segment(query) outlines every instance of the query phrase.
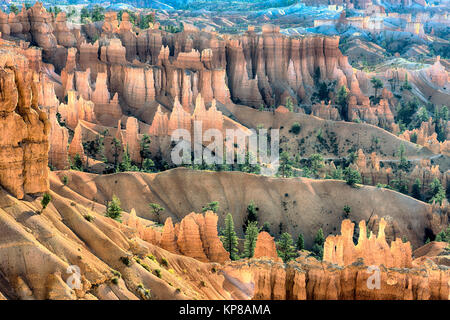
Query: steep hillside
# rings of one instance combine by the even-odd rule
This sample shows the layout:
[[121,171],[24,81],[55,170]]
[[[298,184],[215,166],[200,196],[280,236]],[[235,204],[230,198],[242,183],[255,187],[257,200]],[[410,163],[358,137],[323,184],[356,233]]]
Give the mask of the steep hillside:
[[[304,233],[306,245],[310,246],[318,229],[323,228],[325,235],[335,233],[342,220],[346,217],[343,211],[344,206],[350,206],[351,212],[348,218],[357,221],[384,217],[391,222],[388,227],[387,235],[389,239],[405,236],[412,242],[414,248],[422,245],[426,238],[426,229],[436,229],[435,222],[446,217],[432,218],[432,206],[395,191],[368,186],[353,189],[343,181],[331,180],[315,180],[304,178],[274,178],[238,172],[220,172],[196,171],[180,168],[155,174],[137,173],[123,173],[108,175],[97,175],[72,171],[59,171],[51,174],[51,187],[53,191],[78,203],[103,210],[103,204],[111,200],[114,193],[120,199],[124,210],[129,211],[134,208],[138,216],[158,220],[149,207],[149,203],[158,203],[166,209],[161,215],[162,223],[168,216],[177,221],[191,212],[201,212],[203,206],[212,201],[218,201],[220,205],[219,214],[219,226],[223,226],[223,220],[226,213],[232,212],[238,234],[242,236],[242,225],[246,216],[247,205],[253,200],[257,206],[260,223],[269,222],[273,234],[278,234],[281,222],[282,231],[290,232],[295,238],[299,232]],[[65,175],[69,179],[66,187],[61,181]]]
[[[419,159],[432,157],[433,153],[427,149],[399,138],[386,130],[369,124],[327,120],[321,119],[317,117],[300,113],[261,112],[251,108],[230,104],[225,106],[224,114],[231,113],[234,119],[246,126],[255,129],[261,126],[266,129],[280,129],[280,147],[287,146],[288,150],[294,154],[299,153],[304,156],[308,156],[314,153],[319,153],[326,157],[341,157],[348,156],[349,151],[355,151],[361,148],[366,153],[377,152],[381,159],[395,159],[401,145],[405,145],[405,155],[411,159]],[[292,125],[297,122],[301,128],[299,134],[294,134],[290,132]],[[323,140],[317,137],[321,133]]]

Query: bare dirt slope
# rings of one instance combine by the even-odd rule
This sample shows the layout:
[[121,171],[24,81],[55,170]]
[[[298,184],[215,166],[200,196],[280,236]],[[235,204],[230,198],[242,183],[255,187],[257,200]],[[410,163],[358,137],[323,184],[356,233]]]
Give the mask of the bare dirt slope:
[[[104,216],[102,212],[93,211],[76,202],[51,192],[52,200],[48,207],[41,213],[40,199],[28,196],[23,200],[18,200],[0,189],[0,299],[106,299],[110,300],[125,299],[173,299],[219,299],[244,298],[232,286],[228,288],[237,292],[230,294],[223,286],[224,277],[212,271],[214,264],[201,262],[192,258],[173,254],[138,238],[135,230]],[[73,290],[66,284],[73,273],[67,271],[68,266],[78,266],[81,277],[81,289]],[[128,259],[128,264],[124,263],[122,259]],[[150,295],[145,295],[147,288]]]
[[[161,222],[171,216],[176,222],[191,212],[201,212],[203,206],[212,201],[219,201],[219,226],[223,226],[225,213],[232,213],[238,234],[242,236],[242,225],[246,216],[247,205],[253,200],[257,206],[260,223],[269,222],[273,234],[277,235],[281,225],[282,231],[290,232],[295,238],[299,232],[304,234],[307,247],[312,245],[313,237],[319,228],[323,228],[325,235],[334,234],[345,217],[343,209],[347,204],[351,209],[348,218],[356,222],[379,216],[391,221],[387,233],[391,238],[406,236],[415,249],[425,241],[425,229],[430,227],[431,206],[413,198],[391,190],[367,186],[352,188],[343,181],[331,180],[316,180],[304,178],[274,178],[239,172],[222,172],[196,171],[183,168],[179,168],[155,174],[137,173],[122,173],[107,175],[97,175],[72,171],[61,171],[52,173],[51,187],[54,192],[99,211],[104,210],[103,204],[110,200],[114,194],[120,198],[123,210],[130,211],[133,207],[139,216],[154,220],[158,219],[149,208],[149,203],[158,203],[166,209],[161,215]],[[68,178],[68,183],[65,187],[61,181],[65,174]]]

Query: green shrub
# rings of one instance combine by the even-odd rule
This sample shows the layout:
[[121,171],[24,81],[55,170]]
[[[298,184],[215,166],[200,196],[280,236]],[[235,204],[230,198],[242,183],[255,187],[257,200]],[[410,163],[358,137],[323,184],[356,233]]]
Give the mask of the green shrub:
[[41,213],[43,212],[51,201],[52,199],[51,195],[49,193],[45,193],[44,192],[43,197],[41,201],[42,208]]
[[120,257],[120,260],[124,265],[129,266],[131,265],[131,261],[130,261],[129,257]]
[[154,274],[159,278],[163,277],[162,276],[161,271],[160,269],[157,269],[153,270]]
[[299,123],[297,122],[296,122],[292,125],[291,130],[291,132],[294,134],[298,135],[300,133],[301,129],[301,127]]
[[165,266],[163,267],[168,267],[169,263],[168,265],[168,260],[166,258],[162,258],[161,261],[161,265]]
[[87,221],[92,222],[94,219],[95,218],[91,215],[89,214],[85,214],[87,215],[84,215],[84,217]]

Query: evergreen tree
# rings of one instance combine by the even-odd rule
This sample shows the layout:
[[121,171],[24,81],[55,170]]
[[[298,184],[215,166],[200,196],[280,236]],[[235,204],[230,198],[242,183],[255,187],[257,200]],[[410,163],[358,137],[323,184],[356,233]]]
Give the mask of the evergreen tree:
[[141,163],[141,168],[143,167],[143,163],[146,159],[150,159],[151,157],[150,146],[151,140],[149,135],[145,134],[144,133],[143,137],[140,142],[140,155],[142,160]]
[[253,257],[257,239],[259,231],[256,221],[253,221],[248,224],[245,235],[244,248],[244,257],[248,258],[252,258]]
[[79,154],[78,153],[74,156],[73,163],[71,161],[71,169],[73,170],[82,171],[84,170],[83,165],[82,159],[81,158]]
[[122,222],[121,218],[122,214],[122,210],[120,206],[121,204],[119,198],[114,195],[113,194],[112,200],[107,203],[105,216],[109,217],[117,221]]
[[46,192],[46,193],[43,194],[43,199],[42,197],[41,204],[42,208],[41,213],[45,210],[49,203],[51,202],[52,198],[50,194]]
[[324,233],[323,232],[322,228],[320,228],[317,233],[314,240],[314,244],[312,250],[313,253],[317,259],[321,260],[323,257],[323,249],[325,241]]
[[281,236],[279,241],[277,242],[278,246],[278,250],[277,250],[279,257],[281,257],[284,263],[285,262],[286,263],[291,260],[295,257],[295,249],[293,245],[293,241],[292,237],[289,233],[285,232],[281,234]]
[[401,169],[407,171],[409,166],[409,163],[405,155],[405,147],[403,143],[400,146],[398,153],[400,162],[399,167]]
[[154,203],[150,203],[149,205],[152,212],[157,218],[158,223],[162,223],[161,222],[160,216],[161,212],[165,210],[165,208],[164,208],[158,204]]
[[225,248],[227,252],[229,252],[231,261],[232,260],[237,260],[238,256],[237,257],[238,250],[237,245],[238,247],[238,239],[235,232],[233,218],[231,214],[232,213],[228,213],[225,218],[225,227],[222,231],[221,233],[222,235],[221,239]]
[[132,165],[128,149],[123,153],[121,164],[120,162],[118,170],[120,172],[132,171]]
[[250,222],[257,222],[258,220],[257,212],[257,208],[254,202],[255,201],[251,201],[247,207],[246,211],[247,215],[247,216],[244,222],[243,228],[244,234],[246,231],[247,227]]
[[308,158],[310,168],[311,170],[314,174],[316,176],[318,175],[318,171],[319,169],[324,167],[325,165],[323,157],[319,154],[313,154]]
[[378,90],[383,88],[383,84],[381,80],[375,77],[372,77],[371,80],[370,80],[375,90],[375,93],[374,98],[377,99],[378,97]]
[[336,103],[340,106],[341,115],[343,119],[347,119],[348,107],[348,103],[347,101],[349,92],[345,85],[344,85],[339,88],[337,95]]
[[438,233],[435,239],[435,241],[445,242],[449,242],[450,244],[450,227],[447,227],[447,229],[442,231]]
[[288,97],[286,100],[286,108],[291,112],[293,112],[293,103],[291,99],[291,97]]
[[207,204],[207,205],[202,207],[202,212],[205,213],[207,211],[214,211],[212,212],[217,213],[219,209],[219,203],[218,201],[214,201]]
[[417,177],[413,185],[412,186],[412,196],[417,199],[420,200],[422,200],[421,193],[421,182]]
[[10,12],[14,13],[16,16],[19,12],[19,10],[17,6],[13,4],[11,4],[9,8],[10,10]]
[[298,251],[299,249],[299,251],[304,249],[304,238],[302,234],[300,233],[298,236],[298,237],[296,245]]
[[361,176],[358,170],[354,169],[350,168],[352,167],[347,167],[344,171],[344,176],[347,184],[355,188],[357,183],[361,183]]
[[444,189],[439,179],[435,178],[434,178],[430,186],[431,200],[430,198],[429,203],[431,203],[435,202],[440,204],[441,205],[445,197],[446,197]]
[[289,177],[293,175],[292,164],[292,162],[288,153],[289,152],[283,151],[280,155],[280,163],[278,171],[281,176],[284,177]]
[[118,167],[118,163],[120,152],[119,154],[121,147],[121,143],[118,138],[114,138],[111,143],[113,148],[114,164],[114,169],[116,172]]
[[339,180],[344,180],[344,177],[342,168],[339,167],[337,168],[333,171],[331,176],[333,180],[334,179]]
[[263,231],[264,231],[270,234],[270,226],[269,222],[265,222],[263,225],[262,229],[260,230]]
[[154,172],[155,168],[155,164],[153,160],[148,158],[144,160],[142,166],[142,171],[147,172]]

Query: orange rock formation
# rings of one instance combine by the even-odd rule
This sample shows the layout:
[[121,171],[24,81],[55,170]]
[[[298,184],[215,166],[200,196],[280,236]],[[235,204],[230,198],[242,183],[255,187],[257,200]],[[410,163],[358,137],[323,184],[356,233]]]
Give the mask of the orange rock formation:
[[258,237],[256,243],[254,254],[253,258],[263,258],[261,257],[272,258],[276,260],[274,261],[281,261],[281,260],[278,256],[274,239],[270,234],[264,231],[263,231],[258,234]]
[[48,137],[50,126],[46,113],[40,110],[38,106],[39,97],[38,78],[34,71],[29,68],[28,60],[22,55],[11,50],[0,49],[0,134],[2,138],[0,142],[0,184],[19,199],[23,198],[24,194],[48,191],[48,154],[49,146]]

